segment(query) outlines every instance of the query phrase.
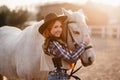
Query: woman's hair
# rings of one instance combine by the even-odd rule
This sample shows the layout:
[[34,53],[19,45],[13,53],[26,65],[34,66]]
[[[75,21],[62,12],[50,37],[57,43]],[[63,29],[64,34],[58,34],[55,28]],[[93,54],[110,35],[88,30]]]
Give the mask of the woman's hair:
[[[53,26],[57,20],[54,20],[56,21],[51,22],[47,27],[43,33],[43,36],[46,38],[52,37],[52,36],[50,32]],[[64,30],[63,26],[64,28],[64,23],[59,20],[61,22],[62,26],[62,30]],[[60,37],[62,40],[63,38],[63,32],[65,31],[62,31],[62,33]]]
[[47,27],[43,33],[43,35],[46,39],[47,38],[51,37],[51,33],[50,32],[53,26],[56,21],[51,22],[48,26],[45,27]]
[[[46,39],[44,43],[44,47],[47,48],[51,39],[53,39],[53,38],[61,43],[62,45],[66,46],[66,42],[65,44],[64,39],[63,34],[64,36],[63,32],[65,31],[62,31],[62,33],[60,37],[61,38],[57,38],[55,39],[56,38],[52,36],[50,32],[52,28],[56,21],[54,21],[50,23],[47,27],[43,33],[43,35]],[[63,22],[60,21],[62,25],[62,30],[64,26],[65,26]]]

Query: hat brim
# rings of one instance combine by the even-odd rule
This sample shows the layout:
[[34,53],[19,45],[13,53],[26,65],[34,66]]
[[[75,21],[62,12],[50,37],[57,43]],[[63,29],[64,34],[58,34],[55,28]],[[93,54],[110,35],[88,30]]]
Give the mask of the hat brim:
[[59,20],[63,22],[67,19],[67,16],[61,16],[57,17],[46,22],[40,26],[39,31],[42,35],[44,31],[47,27],[52,21]]

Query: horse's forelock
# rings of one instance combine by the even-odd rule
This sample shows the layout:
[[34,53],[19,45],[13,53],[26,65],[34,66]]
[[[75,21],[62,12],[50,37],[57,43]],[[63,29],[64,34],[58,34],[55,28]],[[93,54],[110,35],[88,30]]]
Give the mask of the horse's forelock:
[[86,17],[84,13],[82,12],[76,12],[72,15],[74,15],[74,17],[78,18],[77,20],[79,23],[79,20],[83,22],[86,22]]

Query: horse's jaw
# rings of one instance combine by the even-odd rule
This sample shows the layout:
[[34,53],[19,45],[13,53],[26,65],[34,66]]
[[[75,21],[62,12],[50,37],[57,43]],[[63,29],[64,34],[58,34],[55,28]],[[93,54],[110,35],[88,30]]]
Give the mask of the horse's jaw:
[[86,67],[92,65],[94,61],[90,56],[88,59],[88,62],[86,64],[81,58],[81,62],[84,67]]
[[[92,47],[91,49],[90,49],[86,51],[84,51],[86,52],[82,54],[80,58],[81,60],[82,65],[86,67],[93,64],[95,58],[94,55],[94,51]],[[86,55],[87,55],[87,56],[86,57]]]

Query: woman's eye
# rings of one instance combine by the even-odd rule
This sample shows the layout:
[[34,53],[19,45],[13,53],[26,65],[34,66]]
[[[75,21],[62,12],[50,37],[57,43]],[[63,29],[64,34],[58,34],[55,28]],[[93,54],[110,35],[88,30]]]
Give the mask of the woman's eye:
[[55,26],[54,28],[63,27],[61,26]]
[[54,28],[57,28],[59,26],[54,26]]

